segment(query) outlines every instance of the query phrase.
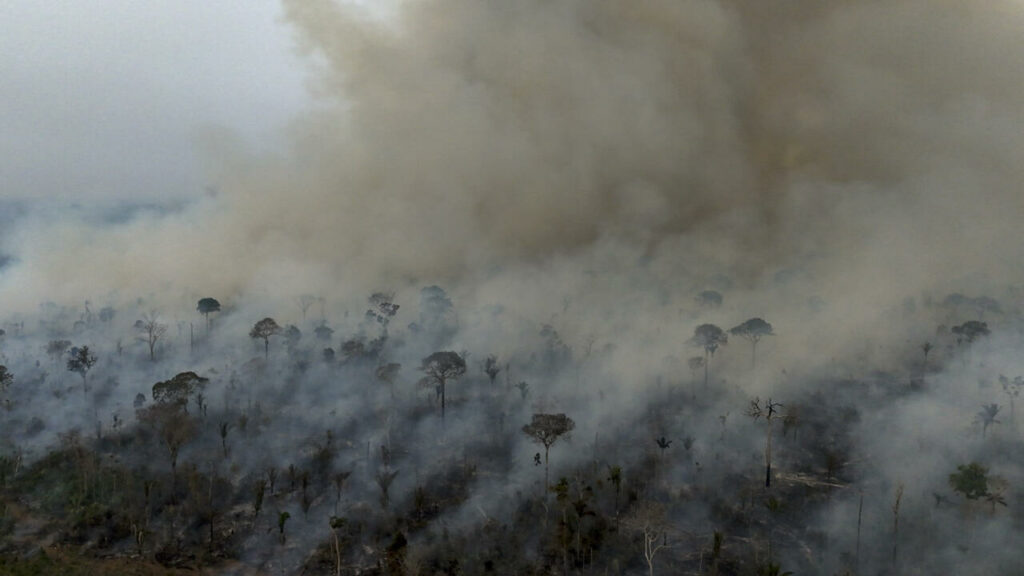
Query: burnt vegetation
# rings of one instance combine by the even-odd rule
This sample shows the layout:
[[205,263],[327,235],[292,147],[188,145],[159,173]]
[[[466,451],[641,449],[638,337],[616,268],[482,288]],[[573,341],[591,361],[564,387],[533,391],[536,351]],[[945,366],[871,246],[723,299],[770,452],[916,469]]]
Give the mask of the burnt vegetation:
[[[115,318],[67,327],[50,317],[3,340],[0,387],[4,433],[0,447],[1,569],[70,571],[75,561],[100,570],[250,569],[263,573],[325,574],[849,574],[910,573],[948,554],[954,563],[1009,569],[985,551],[1016,536],[1023,510],[1015,490],[1023,475],[1008,457],[1024,449],[1012,406],[1021,381],[1000,347],[1020,346],[1015,310],[942,328],[949,311],[925,306],[913,316],[902,352],[854,359],[789,373],[783,347],[768,346],[755,368],[748,349],[727,347],[726,331],[706,322],[677,327],[676,357],[625,382],[608,373],[615,344],[587,335],[578,349],[568,345],[555,324],[539,322],[521,349],[464,346],[455,303],[439,286],[430,286],[410,327],[397,329],[405,309],[393,293],[374,293],[358,323],[311,317],[284,330],[270,315],[258,321],[239,310],[199,301],[201,336],[184,329],[121,348],[121,333],[140,329],[126,322],[140,311],[120,308]],[[753,317],[728,332],[753,344],[778,343],[792,333]],[[945,439],[907,413],[952,399],[940,428],[962,432]],[[889,460],[901,455],[895,443],[939,461],[929,468],[901,468]],[[331,343],[344,352],[341,361],[320,354]],[[910,334],[928,334],[927,356]],[[144,337],[156,316],[147,312],[142,323]],[[268,346],[281,336],[288,345]],[[318,334],[302,340],[301,329]]]

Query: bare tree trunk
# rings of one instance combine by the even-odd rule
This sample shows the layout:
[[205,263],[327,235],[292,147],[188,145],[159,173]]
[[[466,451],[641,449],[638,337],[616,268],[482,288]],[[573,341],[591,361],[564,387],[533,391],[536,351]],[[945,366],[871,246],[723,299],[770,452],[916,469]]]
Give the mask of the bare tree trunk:
[[709,376],[709,372],[710,356],[709,352],[705,348],[704,376],[704,385],[705,391],[708,386]]
[[863,498],[863,493],[861,491],[859,501],[857,523],[856,541],[854,561],[854,573],[859,575],[859,559],[860,543],[862,520]]
[[341,576],[341,563],[340,546],[340,542],[336,530],[332,530],[334,537],[335,550],[336,568],[336,576]]
[[897,489],[895,502],[893,506],[894,521],[893,530],[893,541],[892,562],[895,567],[897,561],[898,547],[899,510],[904,489],[902,482]]
[[546,498],[549,487],[549,480],[548,469],[549,471],[548,463],[548,459],[549,447],[545,444],[545,470],[544,493]]

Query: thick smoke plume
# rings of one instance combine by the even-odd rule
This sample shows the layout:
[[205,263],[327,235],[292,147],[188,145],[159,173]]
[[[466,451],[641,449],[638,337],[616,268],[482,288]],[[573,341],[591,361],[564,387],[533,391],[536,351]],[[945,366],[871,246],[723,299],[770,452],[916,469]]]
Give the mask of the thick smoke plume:
[[479,2],[446,0],[401,3],[385,19],[368,16],[361,7],[324,1],[285,2],[287,19],[311,63],[310,86],[319,104],[293,123],[288,151],[277,156],[252,154],[228,135],[212,133],[206,143],[214,194],[170,215],[145,214],[111,226],[73,215],[43,214],[23,222],[4,241],[19,263],[6,271],[3,288],[8,312],[34,303],[41,294],[69,302],[108,293],[228,293],[360,289],[415,279],[459,280],[625,245],[637,252],[641,262],[726,273],[749,288],[785,267],[812,267],[829,293],[861,293],[867,302],[890,296],[897,279],[901,295],[941,282],[958,288],[967,279],[998,283],[1019,270],[1020,245],[1011,239],[1021,211],[1021,89],[1024,64],[1019,58],[1024,13],[1017,2],[800,2],[658,1]]
[[[211,190],[187,203],[118,212],[104,206],[27,206],[4,227],[0,314],[15,325],[0,351],[18,378],[11,401],[29,455],[40,455],[71,426],[103,435],[136,412],[131,400],[187,369],[209,378],[210,418],[195,412],[202,434],[182,451],[182,463],[203,462],[239,487],[325,454],[317,501],[295,500],[296,486],[269,492],[267,512],[250,520],[254,536],[238,546],[244,561],[266,567],[283,558],[281,571],[298,573],[335,513],[368,519],[382,490],[381,510],[406,510],[419,494],[465,488],[429,527],[408,530],[412,550],[430,550],[431,531],[482,534],[480,517],[514,525],[530,501],[544,502],[539,450],[520,431],[535,413],[565,413],[575,420],[574,434],[552,448],[552,478],[581,469],[603,484],[604,469],[622,465],[630,490],[671,493],[675,524],[710,541],[722,518],[747,518],[750,525],[729,528],[730,555],[750,555],[734,535],[759,533],[770,513],[760,509],[763,447],[774,429],[743,414],[752,400],[784,402],[775,431],[775,477],[804,509],[772,510],[792,521],[781,560],[830,574],[859,563],[873,574],[906,560],[931,572],[981,566],[994,574],[1010,566],[1024,501],[1010,487],[1007,519],[991,511],[962,549],[949,474],[975,460],[1018,487],[1024,472],[1006,457],[1021,444],[1008,384],[1024,373],[1019,357],[1024,251],[1017,231],[1024,212],[1024,5],[1016,1],[616,0],[411,0],[387,6],[385,16],[331,0],[284,0],[285,16],[308,63],[314,106],[293,120],[276,153],[254,151],[232,134],[210,130],[203,143]],[[448,420],[435,415],[442,389],[423,377],[422,358],[441,350],[456,351],[469,368],[450,388]],[[758,316],[775,329],[754,351],[737,333],[713,354],[691,342],[699,324],[729,328]],[[102,354],[91,381],[64,370],[62,350],[37,359],[65,336]],[[139,318],[159,317],[169,331],[154,352],[133,341]],[[255,322],[270,315],[289,331],[264,343],[248,337]],[[290,546],[275,537],[272,512],[291,511]],[[1010,401],[1007,423],[983,422],[984,406]],[[210,325],[194,309],[204,296],[224,303]],[[331,496],[329,473],[353,473],[344,495]],[[962,335],[967,321],[990,321],[991,337]],[[903,506],[903,536],[888,531],[895,499]],[[824,537],[820,559],[794,545]],[[603,509],[626,512],[604,484]],[[483,376],[488,357],[501,368],[497,380]],[[398,469],[389,497],[379,483]],[[238,428],[216,435],[220,416]]]

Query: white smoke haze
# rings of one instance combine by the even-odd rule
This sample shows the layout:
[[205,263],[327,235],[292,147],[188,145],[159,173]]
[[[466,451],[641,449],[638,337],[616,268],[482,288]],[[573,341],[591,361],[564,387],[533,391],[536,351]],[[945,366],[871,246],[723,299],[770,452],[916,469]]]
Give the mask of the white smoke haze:
[[[27,450],[38,455],[60,432],[59,422],[89,431],[97,413],[132,415],[131,398],[186,369],[211,377],[211,410],[267,415],[266,433],[231,436],[235,477],[262,474],[313,454],[328,429],[341,447],[334,468],[355,470],[345,501],[376,507],[380,445],[394,445],[396,506],[409,506],[416,489],[495,453],[504,474],[483,469],[463,503],[438,514],[453,533],[490,517],[509,524],[542,481],[530,458],[539,448],[518,431],[533,412],[564,412],[577,421],[572,440],[552,448],[552,475],[617,459],[635,464],[657,458],[651,439],[666,434],[678,456],[657,472],[696,496],[671,512],[680,529],[704,534],[725,505],[707,486],[735,481],[738,469],[758,478],[766,428],[743,414],[754,396],[800,406],[803,427],[776,437],[779,475],[822,474],[824,455],[812,469],[788,470],[828,447],[843,464],[828,504],[808,511],[806,532],[779,535],[790,544],[822,534],[840,544],[812,554],[794,545],[779,553],[787,564],[838,572],[850,568],[851,541],[862,537],[860,563],[876,572],[888,569],[893,493],[905,484],[902,534],[924,534],[935,542],[930,552],[903,550],[918,571],[1007,572],[1022,502],[1010,487],[1003,516],[932,500],[935,493],[954,499],[946,478],[959,465],[978,460],[1011,482],[1022,480],[1019,431],[1008,415],[983,438],[971,420],[983,404],[1008,402],[996,378],[1024,374],[1018,358],[1024,249],[1018,229],[1024,213],[1024,5],[1016,1],[892,0],[888,1],[586,0],[541,1],[413,0],[374,7],[328,0],[283,0],[281,12],[308,67],[309,108],[295,116],[272,147],[255,146],[230,130],[207,128],[199,139],[209,190],[122,214],[105,202],[12,204],[0,241],[11,261],[0,269],[0,313],[9,322],[26,321],[22,341],[9,336],[3,352],[14,374],[34,374],[47,387],[30,414],[48,415],[43,435],[25,435]],[[382,330],[364,318],[367,295],[390,290],[401,307],[387,328],[387,359],[402,364],[394,406],[384,385],[356,386],[368,368],[325,366],[320,351],[356,337],[371,342]],[[119,378],[109,401],[66,402],[83,394],[61,365],[34,367],[48,340],[60,336],[102,351],[93,382]],[[247,562],[294,571],[324,538],[333,499],[328,489],[305,530],[291,501],[295,545],[275,556],[272,533],[242,545]],[[755,369],[749,343],[735,336],[711,358],[710,391],[686,362],[704,351],[689,344],[696,326],[709,322],[728,329],[753,316],[771,321],[775,334],[758,343]],[[439,347],[467,353],[469,373],[449,390],[452,411],[442,428],[433,416],[433,388],[417,386],[419,360]],[[411,325],[428,316],[419,289],[436,283],[452,298],[457,329],[441,336]],[[287,353],[282,338],[271,339],[269,358],[247,332],[263,316],[302,329],[301,345]],[[156,313],[171,327],[152,366],[130,327],[143,313]],[[118,310],[112,327],[73,329],[85,302]],[[987,321],[993,337],[966,347],[947,330],[971,318]],[[1001,314],[944,305],[950,293],[998,299]],[[209,336],[194,303],[210,295],[225,305]],[[503,369],[492,391],[480,369],[487,355],[496,354]],[[206,459],[214,436],[183,450],[182,461]],[[963,517],[971,527],[969,554],[954,526]],[[323,321],[335,330],[330,342],[317,341],[312,330]],[[737,510],[761,509],[760,496],[740,495]],[[720,307],[697,302],[705,289],[724,295]],[[865,493],[862,535],[854,533],[860,493]],[[317,298],[304,313],[296,301],[303,294]],[[513,386],[522,380],[531,387],[525,400]],[[638,480],[641,495],[660,480]],[[935,345],[924,366],[921,344]],[[665,413],[682,402],[687,413]]]

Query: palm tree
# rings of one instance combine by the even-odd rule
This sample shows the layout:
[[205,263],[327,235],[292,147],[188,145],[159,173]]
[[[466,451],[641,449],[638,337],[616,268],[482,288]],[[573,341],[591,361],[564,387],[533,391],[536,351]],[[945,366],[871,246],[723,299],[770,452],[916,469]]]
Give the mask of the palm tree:
[[982,405],[982,410],[977,413],[975,422],[982,424],[982,433],[983,439],[986,435],[987,429],[990,425],[1001,423],[1000,421],[996,419],[996,416],[1000,410],[1000,405],[993,403],[991,404]]

